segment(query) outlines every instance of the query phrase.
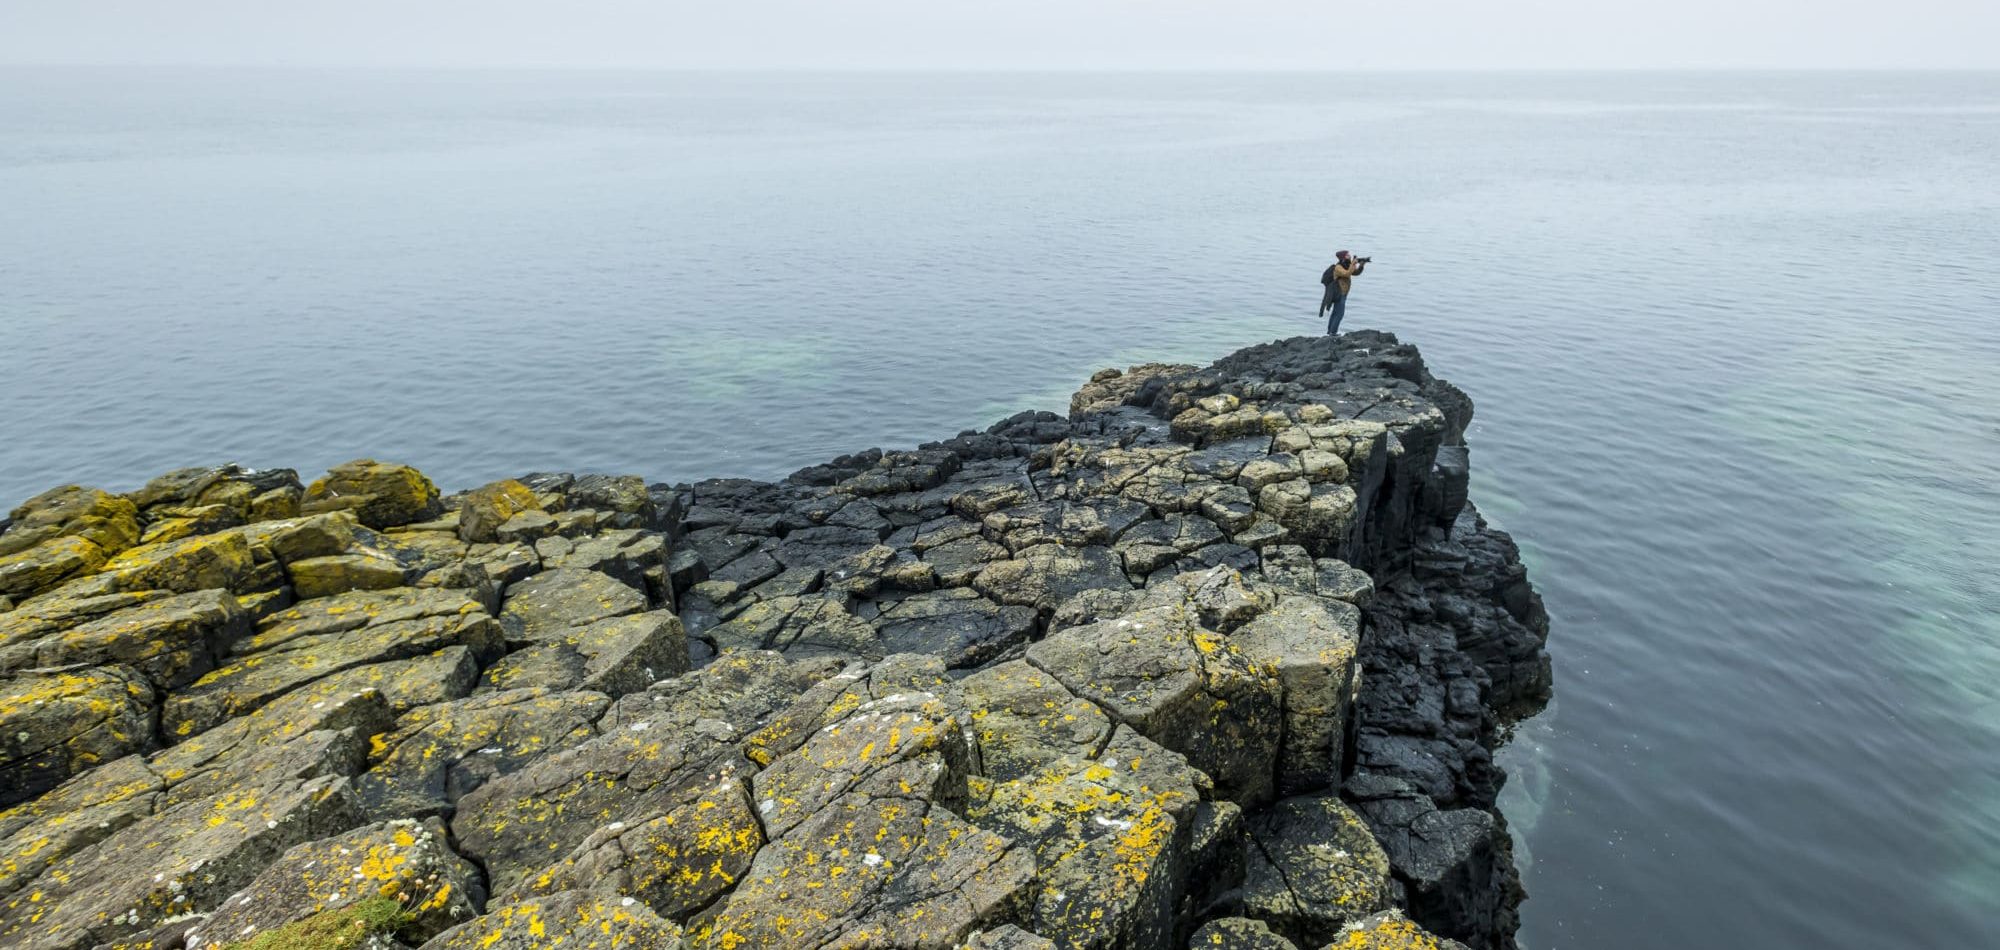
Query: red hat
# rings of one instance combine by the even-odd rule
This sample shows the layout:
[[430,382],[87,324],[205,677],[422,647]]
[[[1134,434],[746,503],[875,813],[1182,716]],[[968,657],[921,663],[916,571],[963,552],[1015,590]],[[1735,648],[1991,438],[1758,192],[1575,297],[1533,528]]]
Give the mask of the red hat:
[[1350,252],[1346,250],[1339,250],[1336,255],[1338,259],[1346,259],[1350,257]]

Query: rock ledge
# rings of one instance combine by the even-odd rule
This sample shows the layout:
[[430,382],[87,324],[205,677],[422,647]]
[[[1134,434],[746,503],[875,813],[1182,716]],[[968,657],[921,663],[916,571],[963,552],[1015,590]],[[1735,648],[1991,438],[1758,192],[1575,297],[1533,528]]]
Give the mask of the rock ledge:
[[1206,368],[1156,364],[1097,373],[1073,398],[1068,416],[1029,412],[913,450],[848,455],[770,483],[735,479],[652,486],[635,476],[532,474],[449,496],[407,465],[358,459],[307,485],[291,470],[184,469],[125,495],[68,485],[28,500],[0,525],[0,945],[34,950],[256,948],[324,935],[372,948],[1260,948],[1514,946],[1519,889],[1491,756],[1506,726],[1548,698],[1547,621],[1511,543],[1467,502],[1469,399],[1389,334],[1364,332],[1251,346]]

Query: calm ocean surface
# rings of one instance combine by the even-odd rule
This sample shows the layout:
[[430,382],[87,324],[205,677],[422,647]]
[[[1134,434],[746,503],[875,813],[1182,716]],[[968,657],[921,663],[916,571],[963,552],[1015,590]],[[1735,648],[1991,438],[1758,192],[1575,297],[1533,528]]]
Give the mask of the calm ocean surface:
[[1348,324],[1396,331],[1475,397],[1475,497],[1521,540],[1555,619],[1556,703],[1518,731],[1506,804],[1526,870],[1525,943],[1534,948],[2000,947],[2000,75],[869,76],[0,70],[0,508],[66,480],[128,490],[168,467],[229,461],[316,471],[361,454],[413,462],[453,489],[536,469],[633,471],[657,480],[777,475],[849,450],[939,438],[1023,408],[1057,408],[1092,369],[1149,360],[1207,361],[1241,345],[1316,330],[1317,274],[1340,246],[1378,257],[1351,299]]

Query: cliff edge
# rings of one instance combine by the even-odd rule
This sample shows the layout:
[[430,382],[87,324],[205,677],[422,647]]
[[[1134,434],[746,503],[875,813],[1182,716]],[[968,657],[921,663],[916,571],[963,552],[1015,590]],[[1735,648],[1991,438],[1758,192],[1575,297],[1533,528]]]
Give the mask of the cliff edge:
[[1251,346],[1208,367],[1158,364],[1100,372],[1073,397],[1069,416],[1030,412],[914,450],[849,455],[771,483],[727,478],[671,487],[628,476],[534,474],[446,497],[413,468],[359,459],[304,485],[291,470],[180,469],[126,495],[64,485],[15,508],[0,530],[0,941],[23,948],[799,948],[1512,947],[1521,893],[1495,797],[1504,778],[1490,756],[1508,724],[1547,699],[1546,619],[1512,544],[1467,502],[1469,400],[1390,334],[1363,332]]

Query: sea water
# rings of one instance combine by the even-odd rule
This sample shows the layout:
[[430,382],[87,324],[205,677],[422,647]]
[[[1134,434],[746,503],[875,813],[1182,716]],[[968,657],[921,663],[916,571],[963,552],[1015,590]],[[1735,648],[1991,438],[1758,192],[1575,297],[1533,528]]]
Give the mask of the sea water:
[[411,462],[452,490],[538,469],[634,472],[660,482],[729,475],[770,478],[857,448],[909,446],[1029,408],[1057,409],[1093,369],[1152,360],[1205,362],[1254,341],[1319,331],[1317,275],[1341,247],[1377,258],[1353,289],[1348,323],[1397,332],[1475,398],[1474,498],[1521,542],[1552,613],[1557,699],[1501,757],[1513,776],[1504,800],[1529,892],[1522,938],[1530,948],[2000,946],[2000,217],[2000,74],[769,75],[21,69],[0,71],[0,508],[71,480],[124,491],[171,467],[226,462],[317,471],[358,455]]

